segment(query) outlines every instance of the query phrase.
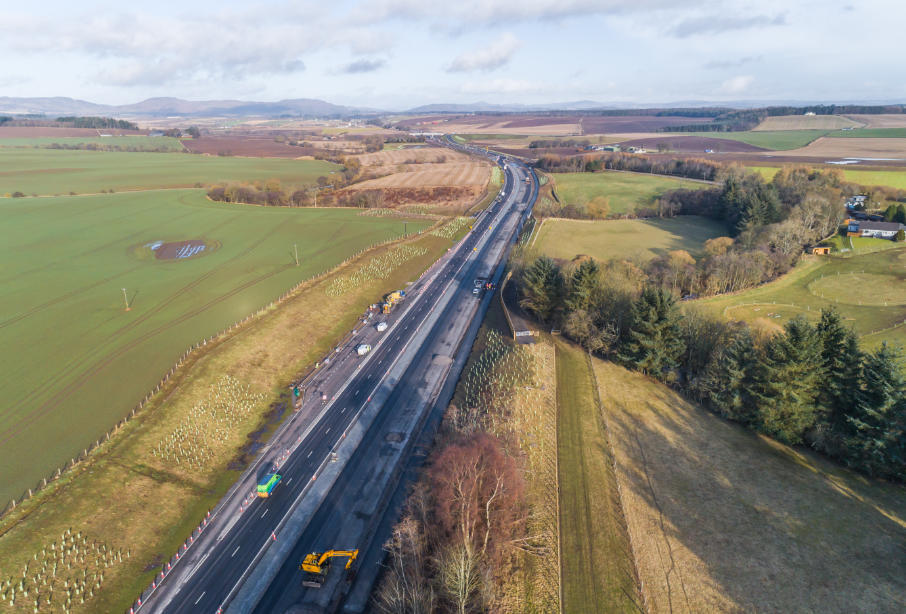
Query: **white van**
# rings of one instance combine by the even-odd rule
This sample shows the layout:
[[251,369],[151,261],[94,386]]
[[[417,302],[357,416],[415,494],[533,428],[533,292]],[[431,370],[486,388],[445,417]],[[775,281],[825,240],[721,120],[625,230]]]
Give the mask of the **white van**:
[[371,346],[366,344],[361,344],[356,347],[357,355],[362,356],[366,354],[372,350]]
[[378,332],[382,332],[386,331],[388,327],[388,323],[386,322],[381,322],[377,324],[376,329]]

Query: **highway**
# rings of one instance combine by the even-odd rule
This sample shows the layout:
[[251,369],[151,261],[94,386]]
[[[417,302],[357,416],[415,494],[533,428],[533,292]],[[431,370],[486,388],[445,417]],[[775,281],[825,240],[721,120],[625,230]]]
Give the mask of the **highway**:
[[[182,551],[181,558],[135,611],[165,613],[236,611],[283,612],[313,591],[321,601],[328,601],[343,572],[344,559],[330,575],[331,587],[302,589],[297,563],[302,554],[316,549],[357,548],[359,543],[326,543],[345,534],[355,536],[373,525],[371,517],[362,518],[360,525],[344,521],[342,512],[369,498],[376,504],[381,497],[374,485],[393,484],[395,462],[380,464],[373,460],[383,455],[412,453],[406,445],[413,433],[417,435],[421,417],[448,376],[457,379],[460,373],[451,371],[451,356],[472,320],[485,291],[473,295],[474,277],[488,274],[507,247],[527,206],[526,169],[503,161],[505,180],[501,198],[478,217],[473,229],[415,283],[406,288],[407,297],[387,315],[374,318],[338,347],[329,363],[320,369],[309,388],[312,392],[298,412],[288,418],[255,463],[219,505],[205,529]],[[276,462],[283,479],[269,499],[256,498],[253,493],[257,480]],[[357,356],[354,347],[367,342],[374,349],[364,357]],[[389,329],[379,334],[374,327],[378,321],[387,321]],[[323,406],[318,396],[327,393],[329,402]],[[330,458],[333,452],[341,455],[334,464]]]

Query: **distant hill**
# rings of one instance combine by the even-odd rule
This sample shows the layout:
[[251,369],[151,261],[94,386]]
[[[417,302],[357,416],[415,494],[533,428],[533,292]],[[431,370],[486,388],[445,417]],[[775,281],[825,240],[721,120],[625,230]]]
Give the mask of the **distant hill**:
[[138,103],[126,105],[101,105],[65,97],[41,98],[22,98],[0,97],[0,113],[44,113],[49,116],[62,115],[154,116],[206,116],[219,115],[238,116],[291,114],[308,116],[339,115],[374,112],[374,109],[342,106],[315,99],[289,99],[276,102],[263,102],[228,100],[200,101],[188,101],[170,97],[155,97]]

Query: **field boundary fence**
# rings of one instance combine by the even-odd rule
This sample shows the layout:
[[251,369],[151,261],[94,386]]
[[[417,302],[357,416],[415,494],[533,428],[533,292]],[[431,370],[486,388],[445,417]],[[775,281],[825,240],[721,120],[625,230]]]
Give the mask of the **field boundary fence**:
[[879,246],[854,250],[842,251],[838,250],[827,255],[839,259],[845,259],[854,256],[891,250],[906,247],[906,243],[896,243],[889,246]]
[[[211,343],[224,340],[227,334],[236,330],[253,319],[265,314],[291,297],[301,288],[336,271],[351,261],[371,250],[395,242],[401,243],[415,239],[431,230],[433,226],[405,237],[392,238],[374,243],[353,254],[335,265],[299,282],[268,304],[228,327],[190,346],[174,364],[164,376],[139,403],[132,408],[101,438],[90,444],[80,453],[52,472],[49,478],[41,478],[34,488],[27,488],[18,499],[12,499],[0,512],[0,521],[21,507],[23,503],[56,484],[63,477],[87,460],[115,436],[151,402],[155,395],[161,392],[182,367],[187,364],[196,352]],[[330,356],[332,350],[325,355]]]

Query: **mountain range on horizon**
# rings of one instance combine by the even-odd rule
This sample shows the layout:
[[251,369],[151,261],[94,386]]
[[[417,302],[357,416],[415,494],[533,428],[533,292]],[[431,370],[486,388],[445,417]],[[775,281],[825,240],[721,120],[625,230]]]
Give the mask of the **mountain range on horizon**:
[[[39,97],[31,98],[2,96],[0,100],[0,113],[16,114],[79,115],[102,115],[132,117],[189,117],[218,116],[239,117],[289,115],[313,116],[335,116],[364,115],[392,112],[375,108],[339,105],[316,99],[286,99],[273,102],[227,100],[189,101],[171,97],[157,97],[126,105],[104,105],[66,97]],[[668,103],[602,102],[584,100],[571,102],[536,104],[496,104],[484,102],[466,103],[435,103],[393,112],[418,113],[546,112],[560,110],[566,111],[630,109],[723,107],[728,108],[751,108],[771,106],[801,106],[825,104],[884,105],[903,105],[903,101],[796,101],[792,100],[688,101],[679,101]]]

